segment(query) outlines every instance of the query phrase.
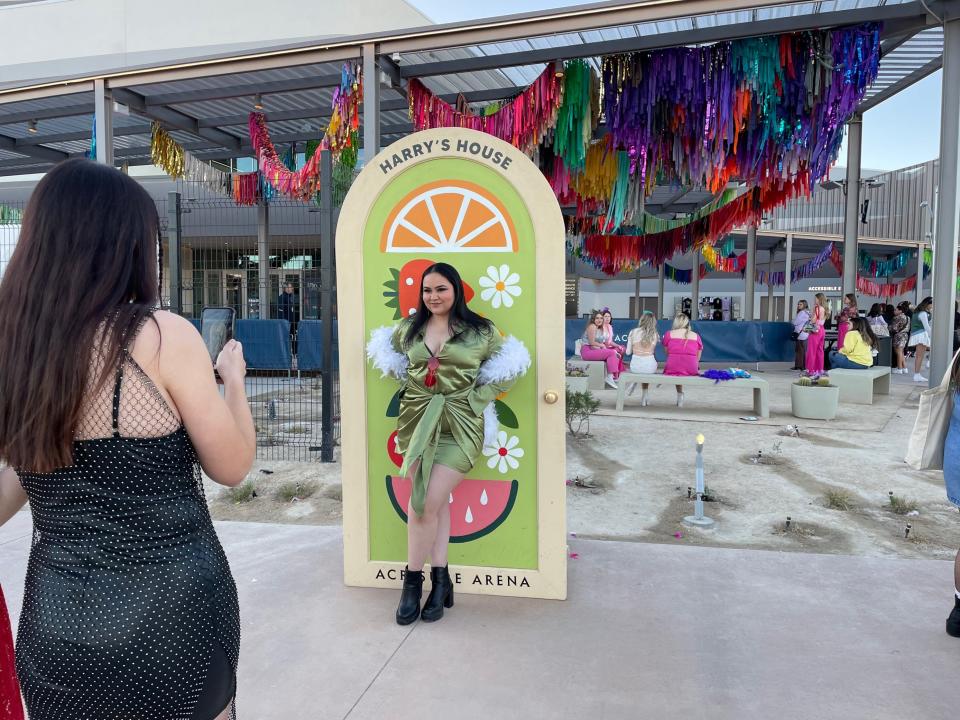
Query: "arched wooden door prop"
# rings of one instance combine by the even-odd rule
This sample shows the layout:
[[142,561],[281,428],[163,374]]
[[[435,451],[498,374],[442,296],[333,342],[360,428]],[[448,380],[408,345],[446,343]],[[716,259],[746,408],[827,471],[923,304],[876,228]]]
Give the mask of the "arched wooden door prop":
[[[341,210],[336,239],[339,329],[345,580],[352,586],[398,587],[406,555],[406,510],[411,484],[399,475],[400,460],[393,445],[399,385],[368,365],[364,346],[373,329],[398,322],[416,308],[423,269],[439,260],[456,266],[464,281],[470,307],[525,343],[535,361],[531,369],[497,404],[500,426],[496,446],[488,446],[451,498],[452,540],[449,566],[459,591],[548,598],[566,597],[565,478],[563,397],[564,383],[564,226],[557,200],[539,169],[519,150],[487,134],[453,128],[419,132],[393,144],[367,163],[353,185]],[[560,399],[551,405],[550,392]]]

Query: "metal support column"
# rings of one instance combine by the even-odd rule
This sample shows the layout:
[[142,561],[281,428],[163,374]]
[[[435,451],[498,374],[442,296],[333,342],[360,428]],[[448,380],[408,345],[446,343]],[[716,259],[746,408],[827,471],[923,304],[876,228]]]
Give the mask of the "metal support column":
[[182,301],[182,279],[181,244],[182,235],[181,220],[181,196],[179,192],[169,192],[167,200],[167,250],[169,293],[169,311],[180,316],[183,312]]
[[699,320],[699,303],[700,271],[701,251],[698,249],[693,252],[693,260],[691,282],[691,295],[692,299],[691,310],[691,316],[693,320]]
[[952,356],[957,271],[956,266],[958,235],[960,231],[960,204],[957,196],[960,191],[960,17],[944,22],[944,34],[940,150],[940,177],[937,205],[933,278],[934,299],[932,333],[931,362],[929,378],[931,387],[939,384],[949,367]]
[[845,187],[845,203],[842,290],[843,294],[856,293],[859,217],[862,123],[862,116],[856,112],[848,122],[846,182]]
[[112,95],[104,78],[94,80],[95,118],[95,130],[96,162],[113,165],[114,159],[113,126],[113,102]]
[[772,283],[772,277],[776,247],[772,247],[769,252],[767,276],[767,309],[766,320],[771,323],[774,319],[774,287]]
[[375,44],[369,43],[363,46],[363,104],[362,109],[364,162],[371,161],[380,150],[380,92],[379,71],[376,60],[377,48]]
[[793,239],[793,234],[787,234],[786,239],[785,276],[784,293],[784,307],[782,321],[789,322],[792,317],[791,287]]
[[638,268],[635,273],[635,319],[639,320],[641,313],[640,291],[641,279],[640,269]]
[[320,298],[321,330],[322,337],[321,378],[322,395],[321,400],[322,432],[321,462],[334,462],[333,403],[335,388],[333,365],[333,353],[334,237],[332,185],[332,154],[328,149],[321,153],[321,218],[320,222],[321,242],[321,256],[320,260],[321,278]]
[[665,265],[662,261],[658,268],[658,284],[657,307],[657,318],[659,319],[664,317],[665,308],[664,303],[665,273]]
[[271,304],[269,274],[269,206],[266,200],[262,199],[257,204],[258,259],[259,319],[270,319],[270,308]]
[[755,291],[756,269],[757,235],[757,225],[752,225],[748,228],[747,235],[747,241],[745,277],[745,290],[743,308],[743,320],[749,321],[753,321],[755,317]]

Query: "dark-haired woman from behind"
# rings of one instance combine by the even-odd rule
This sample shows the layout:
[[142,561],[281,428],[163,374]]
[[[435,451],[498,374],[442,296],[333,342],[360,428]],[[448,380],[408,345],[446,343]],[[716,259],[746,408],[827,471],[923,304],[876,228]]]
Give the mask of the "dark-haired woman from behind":
[[158,299],[157,249],[159,220],[152,198],[133,180],[115,169],[80,159],[59,163],[36,187],[25,212],[20,238],[0,288],[0,460],[8,466],[0,474],[0,525],[29,501],[34,529],[16,648],[16,667],[31,720],[223,720],[232,716],[239,648],[239,618],[236,589],[206,505],[200,467],[216,482],[231,486],[243,481],[255,455],[255,433],[244,390],[245,367],[240,344],[231,341],[215,361],[225,389],[221,397],[205,343],[188,321],[157,309]]
[[[384,327],[374,331],[367,352],[376,368],[401,380],[403,385],[397,431],[397,448],[404,458],[401,473],[413,483],[408,510],[408,544],[402,594],[396,613],[397,624],[406,625],[419,618],[428,622],[440,620],[445,608],[453,607],[453,586],[447,567],[450,526],[449,496],[478,459],[483,447],[495,443],[498,425],[492,402],[499,395],[507,391],[530,366],[530,355],[522,343],[512,336],[504,339],[492,323],[468,309],[460,276],[453,266],[440,262],[424,270],[418,309],[414,315],[394,327]],[[431,591],[421,611],[423,568],[428,556],[431,564]]]

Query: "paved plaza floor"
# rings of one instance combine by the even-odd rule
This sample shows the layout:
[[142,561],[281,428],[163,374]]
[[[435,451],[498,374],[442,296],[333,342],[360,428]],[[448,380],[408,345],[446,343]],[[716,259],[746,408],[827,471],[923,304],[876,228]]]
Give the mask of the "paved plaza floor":
[[[399,628],[392,620],[397,592],[343,586],[341,528],[223,522],[217,524],[239,587],[243,630],[237,716],[242,720],[301,718],[367,720],[591,719],[780,720],[945,720],[956,717],[954,695],[960,643],[943,632],[951,600],[951,562],[807,554],[571,539],[569,599],[564,602],[457,595],[456,605],[440,623]],[[22,512],[0,530],[0,577],[16,622],[31,531],[29,515]]]

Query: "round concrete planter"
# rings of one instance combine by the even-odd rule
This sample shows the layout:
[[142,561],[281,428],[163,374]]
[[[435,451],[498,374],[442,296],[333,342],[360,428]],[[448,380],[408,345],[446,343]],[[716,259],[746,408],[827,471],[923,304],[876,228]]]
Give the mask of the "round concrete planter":
[[566,386],[572,393],[585,392],[588,390],[588,383],[589,379],[588,377],[566,376]]
[[839,400],[839,387],[827,387],[803,386],[793,383],[791,387],[792,415],[799,418],[828,420],[836,417]]

